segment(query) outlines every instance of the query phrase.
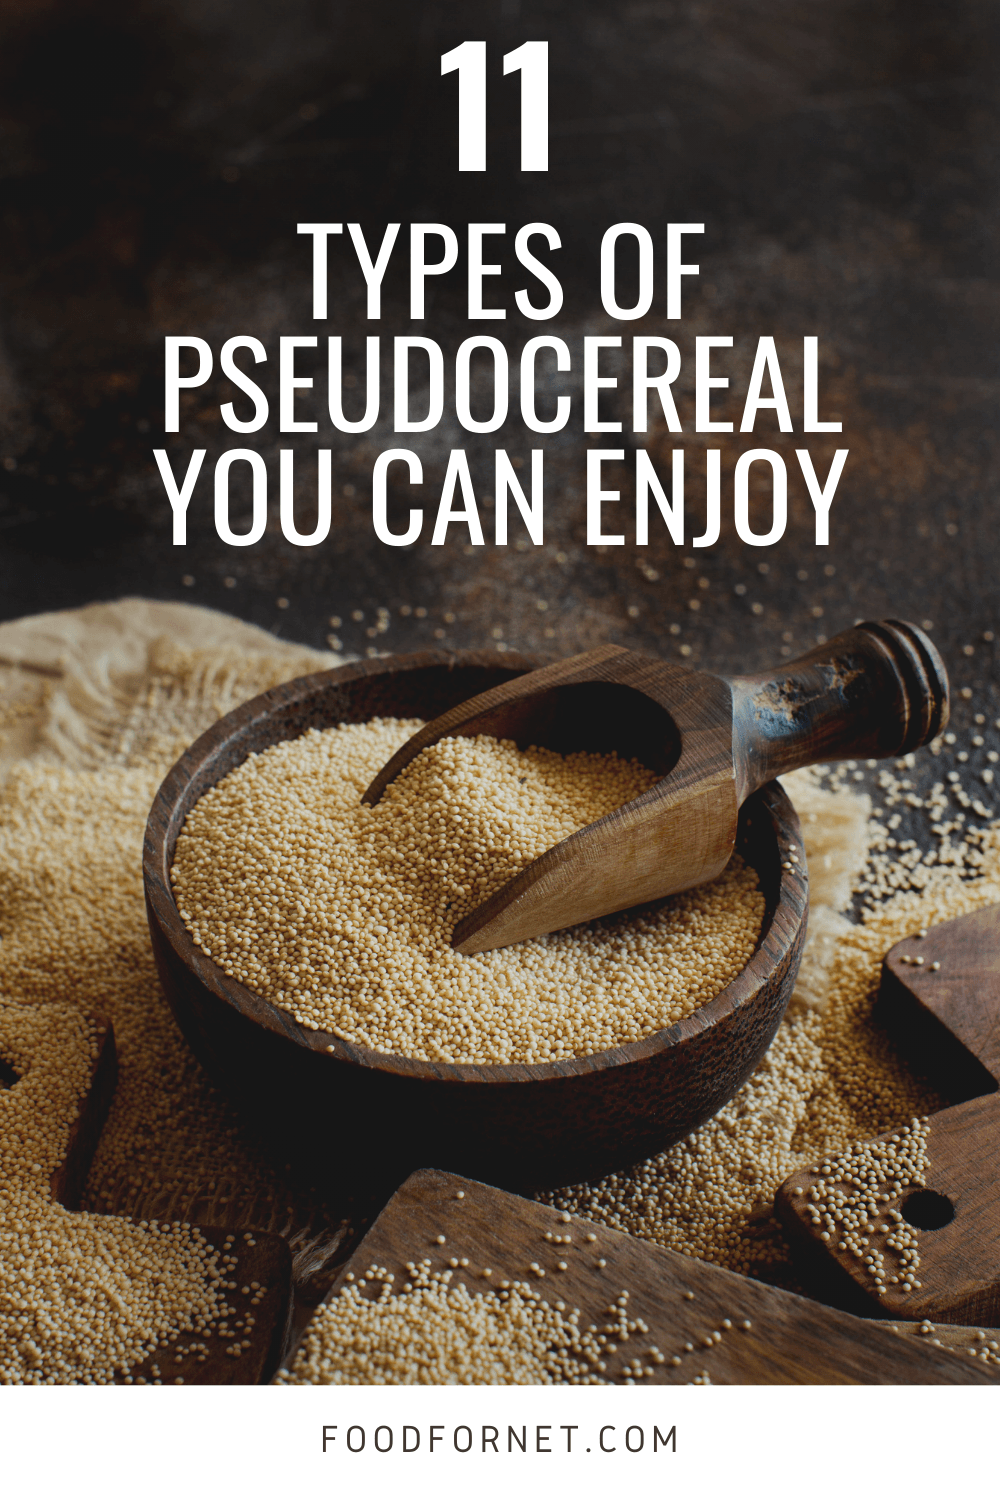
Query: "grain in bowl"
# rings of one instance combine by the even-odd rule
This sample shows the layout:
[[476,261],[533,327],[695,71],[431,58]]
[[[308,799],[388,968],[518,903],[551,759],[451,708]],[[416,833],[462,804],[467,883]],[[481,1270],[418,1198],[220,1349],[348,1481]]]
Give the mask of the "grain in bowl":
[[653,770],[617,756],[526,749],[485,736],[444,740],[423,751],[373,807],[359,800],[376,772],[420,725],[419,719],[380,719],[309,732],[252,755],[193,805],[177,842],[170,879],[178,909],[195,943],[227,973],[304,1024],[387,1054],[443,1063],[546,1063],[598,1053],[660,1032],[715,997],[748,964],[759,938],[765,907],[756,872],[736,856],[718,879],[637,914],[612,917],[492,952],[465,956],[450,948],[451,931],[463,916],[550,846],[645,791],[657,778]]

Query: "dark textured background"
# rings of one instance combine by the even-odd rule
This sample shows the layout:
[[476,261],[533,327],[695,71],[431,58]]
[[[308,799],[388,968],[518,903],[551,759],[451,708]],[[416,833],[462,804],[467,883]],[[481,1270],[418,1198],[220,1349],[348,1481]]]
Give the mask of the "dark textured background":
[[[994,653],[981,634],[996,626],[992,503],[996,482],[996,7],[986,1],[643,0],[343,5],[330,0],[6,1],[0,12],[2,232],[0,611],[6,617],[133,592],[212,604],[317,646],[335,632],[348,652],[490,642],[567,651],[608,639],[672,653],[689,644],[691,665],[764,665],[862,617],[890,614],[928,621],[959,682],[987,683]],[[657,519],[648,549],[584,546],[582,422],[547,443],[547,545],[465,552],[458,527],[445,547],[383,548],[370,531],[370,466],[386,435],[280,439],[274,422],[251,439],[231,434],[219,421],[220,381],[186,396],[175,461],[202,445],[210,450],[185,550],[171,546],[169,509],[150,452],[162,443],[162,335],[255,333],[268,344],[274,374],[278,333],[340,332],[355,363],[369,331],[358,277],[333,273],[330,323],[311,321],[310,242],[294,233],[298,219],[361,220],[371,239],[389,219],[506,220],[510,230],[539,217],[560,229],[566,305],[557,324],[465,324],[463,263],[443,281],[425,325],[409,325],[401,275],[388,283],[380,334],[425,331],[449,346],[470,332],[500,333],[514,351],[530,333],[609,331],[596,291],[596,251],[607,224],[637,218],[657,234],[668,221],[705,221],[705,237],[687,242],[703,273],[686,284],[684,324],[618,324],[610,331],[673,333],[686,353],[680,404],[688,428],[694,333],[732,333],[735,421],[758,334],[776,335],[794,412],[802,334],[821,337],[823,414],[840,413],[844,434],[808,439],[821,471],[836,445],[852,452],[832,511],[831,546],[817,550],[793,446],[765,413],[751,438],[650,435],[654,453],[683,442],[695,471],[705,445],[723,445],[726,477],[741,447],[775,446],[790,458],[791,520],[783,542],[765,550],[738,541],[727,502],[720,544],[702,551],[673,546]],[[271,456],[294,440],[305,460],[317,444],[335,448],[335,529],[318,549],[293,549],[274,528],[251,550],[226,548],[213,532],[209,464],[222,449],[249,442]],[[482,177],[456,172],[455,80],[438,77],[438,54],[468,36],[490,43],[490,170]],[[500,53],[539,36],[551,46],[551,171],[543,177],[517,171],[517,80],[500,77]],[[493,447],[525,452],[531,443],[512,420],[503,433],[476,438],[449,427],[409,441],[424,455],[431,492],[449,446],[467,447],[489,490]],[[699,471],[689,481],[693,535],[702,531],[703,489]],[[389,611],[389,627],[373,638],[378,607]]]

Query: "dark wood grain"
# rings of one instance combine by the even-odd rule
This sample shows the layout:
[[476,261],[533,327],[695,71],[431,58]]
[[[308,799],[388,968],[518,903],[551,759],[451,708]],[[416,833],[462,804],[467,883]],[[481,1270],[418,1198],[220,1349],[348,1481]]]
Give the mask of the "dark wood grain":
[[[876,1296],[862,1262],[832,1241],[822,1242],[805,1206],[807,1189],[816,1178],[812,1170],[795,1174],[780,1188],[775,1205],[815,1286],[844,1304],[880,1309],[891,1318],[995,1326],[1000,1322],[1000,1095],[996,1092],[1000,1069],[1000,907],[992,906],[930,929],[925,938],[906,938],[885,956],[877,1015],[919,1065],[932,1074],[949,1097],[976,1094],[933,1115],[928,1123],[926,1192],[936,1196],[930,1199],[908,1189],[885,1208],[898,1208],[918,1230],[921,1286],[908,1292],[890,1284],[883,1296]],[[869,1235],[872,1244],[884,1250],[885,1231],[880,1229]],[[934,1227],[926,1220],[946,1219],[950,1220]]]
[[906,1321],[895,1322],[879,1320],[879,1325],[906,1338],[950,1350],[963,1357],[976,1359],[985,1370],[996,1379],[1000,1376],[1000,1367],[993,1357],[1000,1355],[1000,1329],[970,1325],[923,1322],[918,1324]]
[[[336,1278],[329,1295],[335,1297],[349,1272],[360,1278],[373,1263],[394,1272],[397,1286],[405,1280],[405,1263],[429,1259],[435,1271],[465,1257],[471,1264],[452,1273],[474,1292],[510,1280],[533,1282],[551,1304],[559,1300],[581,1309],[583,1323],[603,1326],[610,1301],[625,1291],[629,1293],[629,1318],[646,1322],[649,1333],[634,1332],[606,1357],[605,1380],[621,1382],[625,1365],[638,1356],[652,1373],[641,1378],[641,1384],[685,1384],[706,1373],[712,1384],[990,1384],[994,1378],[982,1364],[935,1347],[929,1340],[908,1340],[879,1325],[574,1217],[567,1222],[555,1210],[435,1169],[412,1175],[399,1189]],[[654,1344],[667,1358],[662,1365],[644,1357]],[[572,1236],[569,1244],[545,1239],[546,1235]],[[546,1273],[541,1277],[530,1268],[534,1261]]]
[[154,802],[145,834],[144,875],[151,939],[165,993],[185,1035],[207,1070],[253,1121],[281,1141],[289,1159],[324,1178],[397,1164],[399,1176],[427,1161],[506,1184],[532,1186],[590,1179],[661,1150],[708,1119],[738,1090],[771,1042],[792,991],[804,937],[807,890],[805,869],[787,857],[802,846],[796,815],[783,791],[773,782],[750,799],[741,813],[736,845],[759,873],[766,909],[759,947],[747,967],[716,999],[665,1031],[602,1054],[545,1065],[442,1065],[378,1053],[321,1031],[312,1031],[223,973],[191,940],[171,895],[169,872],[178,833],[197,798],[252,753],[307,730],[384,715],[430,717],[536,665],[532,660],[507,655],[430,653],[358,663],[282,685],[228,715],[191,747],[168,775]]
[[552,846],[456,924],[452,945],[465,955],[502,947],[689,889],[717,876],[732,856],[739,809],[747,796],[780,774],[826,760],[897,755],[927,742],[948,722],[948,675],[931,641],[918,627],[887,620],[847,630],[781,669],[749,677],[721,678],[609,645],[506,681],[450,709],[415,733],[377,774],[362,799],[375,804],[402,769],[427,747],[446,737],[485,734],[560,750],[613,750],[659,771],[661,779],[646,792]]

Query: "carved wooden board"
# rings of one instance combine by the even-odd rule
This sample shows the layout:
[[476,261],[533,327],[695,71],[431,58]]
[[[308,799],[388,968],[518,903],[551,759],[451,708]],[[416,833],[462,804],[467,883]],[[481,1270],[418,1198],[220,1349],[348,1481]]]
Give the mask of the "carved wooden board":
[[[570,1219],[544,1206],[445,1172],[417,1171],[401,1186],[339,1274],[328,1295],[335,1297],[349,1272],[360,1278],[373,1263],[393,1271],[398,1285],[406,1262],[430,1258],[436,1271],[466,1257],[470,1265],[453,1273],[474,1291],[507,1280],[533,1281],[550,1301],[581,1308],[585,1321],[602,1325],[611,1300],[629,1291],[629,1318],[646,1322],[649,1333],[635,1332],[606,1356],[605,1380],[621,1382],[627,1364],[637,1357],[654,1373],[640,1378],[642,1384],[823,1383],[993,1383],[993,1376],[985,1365],[934,1346],[930,1339],[905,1339],[886,1328],[577,1218]],[[667,1357],[661,1365],[645,1356],[653,1344]],[[480,1273],[488,1267],[493,1273],[487,1282]]]
[[184,1334],[157,1348],[154,1353],[130,1371],[130,1382],[196,1385],[254,1385],[268,1382],[277,1369],[288,1334],[291,1293],[291,1258],[286,1242],[278,1235],[260,1231],[232,1230],[199,1225],[200,1231],[213,1247],[223,1252],[232,1235],[230,1276],[226,1284],[225,1301],[231,1313],[215,1332],[198,1335]]
[[[840,1248],[840,1237],[820,1238],[831,1226],[813,1222],[808,1191],[820,1179],[814,1169],[792,1175],[776,1195],[776,1209],[802,1259],[804,1272],[841,1305],[876,1310],[891,1318],[995,1326],[1000,1322],[1000,1095],[996,1091],[1000,1070],[1000,907],[993,906],[930,929],[925,938],[909,937],[891,949],[884,962],[878,1015],[930,1076],[941,1079],[951,1097],[979,1094],[931,1116],[926,1144],[929,1161],[925,1190],[907,1189],[885,1205],[864,1248],[883,1257],[886,1269],[900,1278],[878,1296],[865,1258]],[[896,1208],[916,1231],[919,1285],[905,1291],[898,1253],[887,1247],[886,1215]]]
[[[277,1367],[288,1332],[291,1291],[291,1257],[282,1237],[262,1232],[229,1231],[199,1224],[198,1228],[212,1246],[221,1250],[232,1234],[232,1255],[237,1259],[227,1283],[226,1302],[233,1312],[223,1331],[204,1336],[182,1335],[133,1368],[128,1377],[118,1377],[118,1382],[174,1384],[179,1378],[186,1384],[257,1384],[268,1380]],[[50,1190],[52,1199],[71,1211],[78,1209],[87,1176],[113,1096],[117,1074],[117,1061],[113,1026],[103,1018],[93,1017],[99,1029],[99,1047],[91,1063],[88,1086],[71,1130],[62,1163],[52,1175]],[[16,1088],[18,1075],[4,1067],[0,1084]],[[205,1349],[191,1349],[193,1343],[203,1344]]]

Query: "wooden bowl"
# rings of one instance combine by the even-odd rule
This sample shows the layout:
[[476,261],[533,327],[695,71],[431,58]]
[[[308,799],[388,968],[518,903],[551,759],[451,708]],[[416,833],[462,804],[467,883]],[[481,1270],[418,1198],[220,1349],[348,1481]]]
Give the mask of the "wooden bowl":
[[145,832],[144,877],[150,934],[164,992],[188,1042],[210,1075],[252,1121],[279,1144],[285,1161],[334,1179],[349,1167],[375,1167],[401,1179],[413,1167],[432,1166],[519,1188],[590,1180],[666,1148],[715,1114],[741,1086],[770,1045],[794,985],[805,932],[807,881],[805,867],[787,861],[790,846],[802,847],[797,817],[784,791],[773,781],[747,801],[741,813],[737,847],[758,872],[767,905],[760,943],[748,966],[715,999],[665,1031],[597,1055],[538,1065],[460,1065],[424,1062],[377,1052],[306,1027],[226,974],[195,945],[179,915],[168,878],[176,840],[195,801],[253,753],[316,728],[386,716],[428,718],[539,663],[513,653],[429,652],[366,661],[294,680],[251,700],[216,723],[177,762],[158,791]]

